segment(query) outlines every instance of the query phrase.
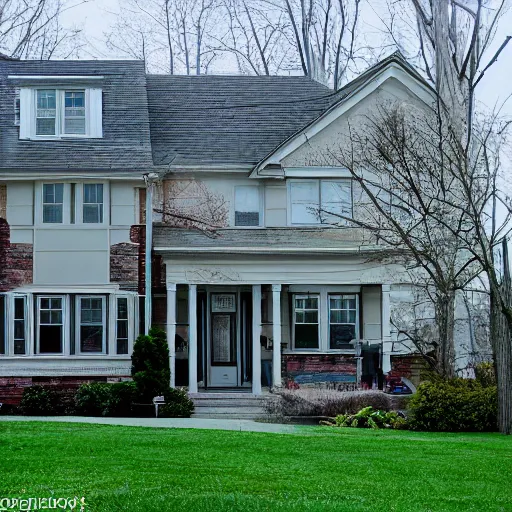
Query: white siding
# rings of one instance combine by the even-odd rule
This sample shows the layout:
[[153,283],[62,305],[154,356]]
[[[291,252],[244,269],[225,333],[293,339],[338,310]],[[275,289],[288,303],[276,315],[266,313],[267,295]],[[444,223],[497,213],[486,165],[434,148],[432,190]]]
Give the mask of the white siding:
[[29,226],[33,225],[33,218],[34,186],[33,182],[9,182],[7,185],[7,221],[12,226]]

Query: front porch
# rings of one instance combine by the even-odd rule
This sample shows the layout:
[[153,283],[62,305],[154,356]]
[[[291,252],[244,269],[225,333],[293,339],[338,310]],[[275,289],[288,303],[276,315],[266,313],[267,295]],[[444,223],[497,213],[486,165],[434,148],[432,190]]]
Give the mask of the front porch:
[[[233,400],[259,396],[274,389],[322,386],[345,390],[382,387],[382,375],[389,371],[389,322],[382,321],[389,317],[389,285],[327,285],[180,283],[167,283],[167,296],[154,297],[153,323],[165,327],[168,335],[171,376],[171,386],[187,386],[190,394],[200,401],[214,401],[216,393],[233,395]],[[349,308],[353,304],[354,310],[333,308],[345,306]]]

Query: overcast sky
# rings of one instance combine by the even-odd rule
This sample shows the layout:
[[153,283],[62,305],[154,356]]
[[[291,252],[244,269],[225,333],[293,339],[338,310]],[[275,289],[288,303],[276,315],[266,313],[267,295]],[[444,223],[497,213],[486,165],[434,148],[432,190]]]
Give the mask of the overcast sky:
[[[93,46],[92,55],[96,57],[115,58],[120,56],[107,51],[103,43],[104,33],[109,31],[111,25],[115,20],[119,7],[118,0],[89,0],[88,2],[65,13],[64,24],[83,26],[88,39]],[[512,92],[512,42],[501,55],[497,64],[487,72],[479,87],[478,99],[491,108],[505,101]],[[494,46],[489,53],[491,57],[503,41],[506,35],[512,35],[512,9],[501,18],[499,29],[494,40]],[[503,112],[512,116],[512,99],[508,99]],[[221,68],[223,63],[219,62],[216,68]],[[376,2],[372,0],[372,8]],[[223,71],[231,71],[227,69]]]

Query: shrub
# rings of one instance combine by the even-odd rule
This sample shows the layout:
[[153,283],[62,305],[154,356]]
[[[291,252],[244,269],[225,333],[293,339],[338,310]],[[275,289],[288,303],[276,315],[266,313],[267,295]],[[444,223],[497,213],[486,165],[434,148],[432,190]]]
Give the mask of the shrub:
[[191,416],[194,410],[194,403],[188,396],[186,391],[178,388],[168,388],[164,393],[165,404],[159,408],[159,416],[168,418],[175,417],[185,417],[187,418]]
[[55,393],[53,390],[37,385],[25,388],[22,397],[20,405],[20,410],[24,415],[47,416],[56,414],[57,408],[57,398]]
[[483,387],[477,380],[455,379],[449,381],[426,382],[419,386],[416,393],[409,402],[409,421],[411,429],[429,431],[497,431],[497,392],[496,387]]
[[79,389],[75,397],[75,407],[77,415],[92,416],[102,416],[106,408],[107,402],[110,396],[110,389],[111,385],[104,382],[95,382],[87,384],[83,384]]
[[166,338],[166,334],[163,330],[155,328],[151,328],[148,336],[141,335],[137,339],[134,345],[132,357],[132,377],[137,386],[139,398],[142,402],[150,403],[154,397],[162,394],[168,387],[170,379],[169,352]]
[[489,387],[496,386],[496,382],[495,371],[494,366],[492,362],[483,362],[475,365],[475,376],[477,381],[484,387]]
[[362,409],[355,414],[344,414],[336,416],[334,424],[327,423],[339,427],[367,428],[378,429],[384,428],[395,429],[402,429],[407,428],[407,422],[405,418],[395,411],[389,411],[375,410],[371,405]]
[[133,415],[133,404],[138,400],[138,390],[135,382],[120,382],[118,383],[110,384],[109,394],[105,405],[104,416],[125,417],[129,417]]
[[319,389],[301,389],[299,390],[287,390],[279,392],[273,400],[269,400],[265,406],[268,414],[279,417],[294,416],[321,416],[334,417],[340,414],[355,413],[365,407],[370,406],[382,410],[391,410],[391,400],[389,396],[379,391],[363,391],[347,392]]

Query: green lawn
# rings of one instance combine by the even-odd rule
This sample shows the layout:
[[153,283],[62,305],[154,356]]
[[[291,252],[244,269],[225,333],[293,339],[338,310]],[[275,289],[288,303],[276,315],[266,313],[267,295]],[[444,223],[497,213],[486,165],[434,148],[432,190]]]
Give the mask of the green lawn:
[[55,423],[0,423],[0,497],[86,496],[86,512],[143,512],[240,510],[246,512],[262,510],[325,511],[476,511],[480,512],[512,511],[512,439],[495,434],[440,434],[306,427],[299,434],[269,434],[198,430],[163,429]]

